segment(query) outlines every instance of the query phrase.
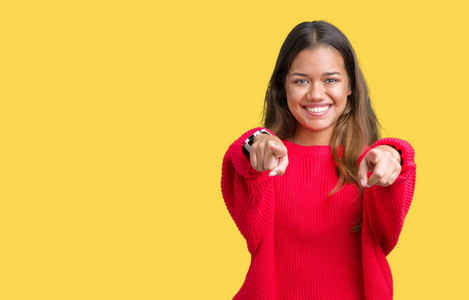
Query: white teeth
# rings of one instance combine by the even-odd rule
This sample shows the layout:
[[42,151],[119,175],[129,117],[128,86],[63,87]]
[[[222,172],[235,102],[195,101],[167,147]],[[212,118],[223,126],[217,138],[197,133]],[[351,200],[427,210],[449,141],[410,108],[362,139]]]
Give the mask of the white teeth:
[[329,107],[330,106],[325,106],[321,107],[306,107],[307,110],[311,112],[322,112],[326,111]]

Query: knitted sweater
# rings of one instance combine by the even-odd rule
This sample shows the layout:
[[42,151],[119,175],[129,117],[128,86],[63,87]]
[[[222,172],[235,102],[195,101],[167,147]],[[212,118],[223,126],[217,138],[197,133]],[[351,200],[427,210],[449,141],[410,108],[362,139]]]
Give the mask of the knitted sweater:
[[[327,196],[337,183],[336,165],[333,159],[330,146],[302,146],[283,140],[288,152],[289,164],[284,175],[269,177],[267,172],[258,172],[251,167],[249,159],[242,153],[242,142],[259,128],[255,128],[247,132],[231,145],[223,159],[221,187],[224,200],[230,214],[247,243],[247,247],[251,255],[251,263],[244,284],[234,298],[238,300],[253,299],[259,300],[288,299],[339,299],[343,300],[368,299],[392,299],[393,289],[391,272],[386,257],[396,244],[412,199],[415,183],[416,166],[414,162],[414,151],[410,144],[402,140],[390,138],[380,140],[371,148],[384,144],[393,146],[401,152],[402,164],[401,173],[394,183],[389,187],[371,186],[361,195],[357,187],[349,184],[329,198]],[[361,222],[363,227],[358,231],[352,228]]]

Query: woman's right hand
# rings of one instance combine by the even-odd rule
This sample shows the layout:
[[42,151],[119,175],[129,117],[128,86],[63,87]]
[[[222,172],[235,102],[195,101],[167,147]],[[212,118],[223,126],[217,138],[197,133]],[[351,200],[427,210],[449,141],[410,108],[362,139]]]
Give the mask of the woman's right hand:
[[250,161],[253,168],[259,172],[270,171],[269,176],[283,175],[288,165],[288,160],[287,149],[283,143],[278,137],[265,134],[261,134],[256,136],[250,150]]

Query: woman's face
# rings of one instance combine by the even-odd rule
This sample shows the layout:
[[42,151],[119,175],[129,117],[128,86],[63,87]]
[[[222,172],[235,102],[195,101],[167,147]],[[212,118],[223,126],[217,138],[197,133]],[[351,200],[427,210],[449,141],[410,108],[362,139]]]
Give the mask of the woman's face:
[[347,96],[351,94],[351,90],[343,59],[341,55],[335,48],[321,46],[311,50],[307,49],[299,52],[293,61],[285,82],[287,101],[289,109],[297,121],[295,132],[292,139],[295,143],[302,145],[328,145],[338,119],[345,109],[347,102]]

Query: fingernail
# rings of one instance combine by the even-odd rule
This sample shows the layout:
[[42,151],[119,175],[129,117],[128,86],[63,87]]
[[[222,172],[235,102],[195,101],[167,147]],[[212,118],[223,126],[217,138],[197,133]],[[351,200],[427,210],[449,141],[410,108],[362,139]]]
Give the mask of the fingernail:
[[361,179],[360,181],[362,186],[366,185],[365,184],[364,179]]
[[277,172],[273,171],[272,170],[269,174],[269,176],[276,176],[277,174]]
[[365,186],[368,188],[369,188],[372,186],[370,185]]

